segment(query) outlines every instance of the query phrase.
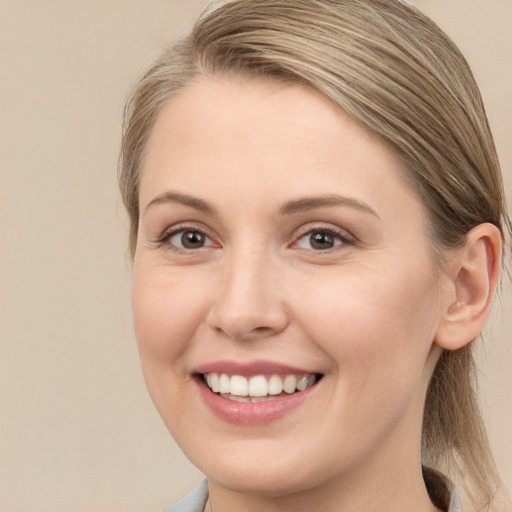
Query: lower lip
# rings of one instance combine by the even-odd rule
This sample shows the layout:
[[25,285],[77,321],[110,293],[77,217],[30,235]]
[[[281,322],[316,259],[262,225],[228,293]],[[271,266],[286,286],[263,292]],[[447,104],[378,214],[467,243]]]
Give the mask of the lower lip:
[[201,378],[195,379],[201,397],[211,411],[220,419],[229,423],[248,426],[266,424],[278,420],[300,406],[310,395],[317,386],[317,384],[303,391],[297,392],[290,395],[255,403],[250,403],[233,401],[222,397],[214,393],[206,386]]

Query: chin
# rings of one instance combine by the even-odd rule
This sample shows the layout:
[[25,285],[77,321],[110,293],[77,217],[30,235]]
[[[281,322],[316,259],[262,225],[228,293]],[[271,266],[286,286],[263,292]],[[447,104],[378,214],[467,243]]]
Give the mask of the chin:
[[313,486],[312,476],[302,472],[296,472],[296,469],[291,467],[282,470],[276,467],[269,461],[264,467],[260,466],[258,467],[251,463],[245,465],[229,468],[225,467],[221,468],[205,468],[204,471],[209,480],[226,489],[239,493],[263,497],[276,498],[302,492],[307,490]]
[[258,440],[248,441],[248,440],[224,444],[224,449],[211,451],[203,445],[202,449],[197,445],[192,449],[185,451],[186,455],[196,467],[205,474],[210,481],[233,492],[276,498],[306,491],[323,483],[333,476],[329,471],[323,470],[320,463],[312,464],[311,461],[319,458],[308,456],[307,449],[290,450],[289,446],[297,446],[297,443],[274,443]]

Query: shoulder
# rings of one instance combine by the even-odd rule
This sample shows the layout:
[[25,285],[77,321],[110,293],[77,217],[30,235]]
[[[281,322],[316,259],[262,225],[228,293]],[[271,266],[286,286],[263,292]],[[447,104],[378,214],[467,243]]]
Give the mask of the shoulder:
[[169,508],[168,508],[163,512],[203,512],[208,496],[208,484],[206,478],[199,486],[194,489],[178,502]]

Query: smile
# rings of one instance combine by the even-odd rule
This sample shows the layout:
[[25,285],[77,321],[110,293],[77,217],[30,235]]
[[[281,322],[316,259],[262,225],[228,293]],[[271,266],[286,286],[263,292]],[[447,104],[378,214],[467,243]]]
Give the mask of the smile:
[[313,404],[318,403],[314,396],[318,395],[317,388],[322,387],[324,374],[298,367],[293,367],[270,361],[260,360],[244,363],[227,360],[205,363],[194,369],[192,382],[197,386],[197,390],[202,401],[215,416],[222,421],[244,427],[248,427],[272,423],[284,417],[308,403]]
[[239,402],[252,403],[257,403],[282,397],[306,390],[311,387],[319,380],[320,376],[315,374],[259,375],[248,377],[240,375],[230,375],[223,373],[211,372],[202,375],[204,381],[210,390],[226,399]]

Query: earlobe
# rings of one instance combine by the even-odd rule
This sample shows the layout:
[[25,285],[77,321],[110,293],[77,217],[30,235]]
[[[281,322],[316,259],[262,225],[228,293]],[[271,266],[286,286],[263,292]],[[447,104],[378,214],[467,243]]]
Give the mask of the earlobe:
[[478,336],[488,318],[499,279],[502,249],[502,237],[498,228],[492,224],[486,223],[477,226],[468,233],[464,247],[460,249],[450,263],[452,270],[452,279],[449,285],[451,289],[444,314],[436,334],[435,343],[442,348],[449,350],[456,350],[466,345]]

